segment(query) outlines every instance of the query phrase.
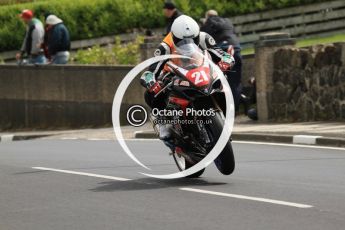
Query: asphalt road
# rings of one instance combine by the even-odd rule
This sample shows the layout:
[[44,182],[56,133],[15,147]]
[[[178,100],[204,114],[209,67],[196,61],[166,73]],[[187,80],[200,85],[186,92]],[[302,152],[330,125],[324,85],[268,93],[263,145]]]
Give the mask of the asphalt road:
[[[138,172],[147,172],[130,160],[114,141],[48,140],[0,143],[0,230],[15,230],[80,229],[84,230],[107,229],[131,230],[136,229],[165,229],[220,229],[249,230],[308,229],[337,230],[344,229],[345,221],[345,150],[244,143],[233,143],[238,166],[232,176],[224,176],[218,173],[214,166],[210,166],[201,179],[159,180],[143,176]],[[158,141],[128,141],[131,150],[157,173],[167,173],[176,171],[172,158],[167,155],[165,147]]]

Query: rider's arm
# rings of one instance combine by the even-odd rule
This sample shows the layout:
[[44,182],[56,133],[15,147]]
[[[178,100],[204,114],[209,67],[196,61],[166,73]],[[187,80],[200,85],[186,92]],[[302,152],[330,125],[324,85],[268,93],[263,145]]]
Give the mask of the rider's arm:
[[[157,78],[160,74],[164,67],[164,66],[168,60],[163,60],[152,64],[149,68],[148,70],[154,74],[155,78]],[[170,47],[164,42],[163,41],[155,51],[154,54],[155,57],[163,55],[167,55],[171,53],[170,51]]]
[[[157,93],[160,91],[161,87],[161,82],[160,82],[156,80],[160,74],[164,67],[164,66],[168,60],[163,60],[152,64],[148,69],[148,71],[145,71],[141,77],[141,84],[145,87],[151,92]],[[170,49],[168,45],[166,43],[162,42],[159,47],[158,47],[154,53],[154,56],[157,57],[163,55],[170,54]]]
[[221,60],[224,53],[225,53],[222,49],[217,46],[215,41],[213,37],[207,33],[205,32],[200,32],[200,41],[199,43],[201,48],[205,50],[208,50],[210,53],[214,62],[217,63]]

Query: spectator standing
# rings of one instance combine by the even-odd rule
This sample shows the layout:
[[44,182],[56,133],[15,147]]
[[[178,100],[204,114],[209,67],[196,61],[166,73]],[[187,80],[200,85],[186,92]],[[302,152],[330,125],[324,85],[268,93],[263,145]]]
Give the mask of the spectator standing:
[[55,15],[49,15],[46,19],[46,33],[47,33],[45,41],[46,42],[45,47],[47,47],[47,54],[52,64],[67,64],[70,56],[70,37],[69,32],[62,20]]
[[230,45],[233,46],[234,52],[233,56],[235,60],[235,64],[231,71],[228,75],[228,80],[232,90],[234,97],[236,111],[240,110],[239,109],[240,97],[241,89],[242,67],[242,62],[241,49],[239,41],[235,33],[234,27],[230,19],[220,17],[215,10],[208,10],[205,15],[206,19],[204,23],[201,27],[201,31],[203,31],[211,35],[215,39],[217,46],[221,48],[225,51],[227,51]]
[[218,46],[222,47],[231,45],[235,48],[234,49],[239,51],[241,50],[239,41],[236,34],[235,35],[235,30],[233,25],[230,19],[226,18],[219,17],[217,11],[213,10],[209,10],[208,12],[207,10],[205,17],[205,21],[201,28],[201,30],[213,36],[216,41]]
[[175,3],[169,2],[165,2],[163,8],[164,14],[167,19],[166,35],[171,31],[171,29],[172,25],[176,18],[177,18],[183,14],[178,10],[174,4]]
[[[45,57],[49,60],[51,60],[51,57],[48,52],[47,41],[48,41],[47,34],[48,26],[46,23],[44,29],[45,31],[44,42],[42,46],[42,49],[43,47]],[[44,15],[44,21],[46,21],[48,16],[52,15],[53,14],[48,11],[45,11],[43,15]]]
[[22,11],[20,15],[21,18],[27,26],[26,31],[25,37],[21,48],[21,52],[16,54],[16,59],[19,61],[25,54],[29,57],[28,62],[30,64],[46,64],[46,59],[43,52],[42,45],[44,38],[44,28],[42,23],[39,19],[35,18],[33,12],[27,9]]

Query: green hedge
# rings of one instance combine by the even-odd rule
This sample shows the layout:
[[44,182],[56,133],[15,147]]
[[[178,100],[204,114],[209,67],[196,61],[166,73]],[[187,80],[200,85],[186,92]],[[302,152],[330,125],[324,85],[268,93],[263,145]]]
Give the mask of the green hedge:
[[115,38],[115,42],[114,46],[110,49],[109,47],[101,47],[97,45],[91,48],[84,50],[78,50],[72,61],[78,64],[92,64],[111,65],[118,64],[122,65],[137,64],[140,59],[140,44],[142,44],[144,40],[144,37],[138,36],[135,41],[129,42],[125,44],[121,44],[121,39],[118,37]]
[[35,13],[42,20],[45,12],[51,12],[57,15],[64,20],[71,33],[72,40],[83,39],[116,34],[127,31],[132,28],[136,28],[143,27],[147,28],[152,27],[158,27],[164,25],[164,19],[162,15],[162,1],[160,0],[69,0],[53,0],[40,2],[5,6],[0,7],[0,41],[0,51],[19,49],[25,30],[24,24],[19,20],[18,15],[21,10],[26,8],[33,9]]
[[[13,5],[0,6],[0,51],[13,50],[19,48],[25,32],[23,23],[19,20],[18,15],[21,10],[26,8],[33,9],[36,14],[42,19],[45,12],[50,12],[55,14],[64,20],[71,33],[72,40],[85,39],[89,38],[128,32],[133,28],[152,28],[164,26],[165,22],[162,13],[162,8],[163,0],[47,0],[37,2]],[[177,6],[185,13],[190,15],[195,18],[199,18],[203,16],[205,11],[210,8],[215,9],[222,15],[229,16],[254,12],[262,10],[279,8],[306,3],[325,1],[325,0],[235,0],[228,1],[223,0],[175,0]]]
[[[9,5],[21,3],[34,2],[36,1],[34,0],[0,0],[0,5]],[[40,0],[35,0],[38,1]]]

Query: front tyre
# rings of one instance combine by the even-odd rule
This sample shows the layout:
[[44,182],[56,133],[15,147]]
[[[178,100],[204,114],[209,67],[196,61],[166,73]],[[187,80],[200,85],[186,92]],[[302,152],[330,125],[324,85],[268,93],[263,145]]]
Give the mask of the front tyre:
[[[231,140],[228,140],[228,141],[224,148],[220,154],[214,161],[216,165],[216,166],[221,173],[225,175],[229,175],[232,174],[235,168],[235,161],[232,147]],[[218,111],[215,116],[210,117],[211,123],[208,128],[211,132],[212,138],[214,142],[214,144],[216,144],[222,132],[224,125],[224,121],[220,113]]]
[[[193,165],[186,160],[182,155],[175,153],[173,153],[173,157],[175,162],[177,166],[180,171],[183,171],[187,169],[192,167]],[[201,176],[204,173],[205,169],[203,169],[193,174],[186,177],[187,178],[197,178]]]

